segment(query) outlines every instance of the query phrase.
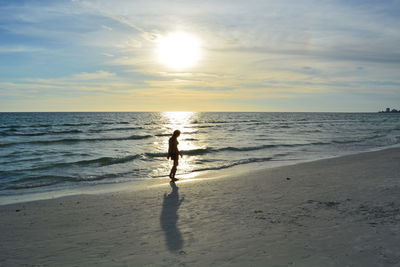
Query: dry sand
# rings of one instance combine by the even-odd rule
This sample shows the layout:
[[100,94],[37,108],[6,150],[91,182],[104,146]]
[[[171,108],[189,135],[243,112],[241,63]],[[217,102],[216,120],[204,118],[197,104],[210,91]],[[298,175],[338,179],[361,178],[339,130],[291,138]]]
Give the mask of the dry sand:
[[0,244],[0,266],[141,266],[145,265],[168,266],[325,266],[400,266],[400,149],[396,148],[253,172],[238,176],[233,173],[225,178],[177,182],[177,188],[165,183],[140,190],[77,196],[0,206],[1,239]]

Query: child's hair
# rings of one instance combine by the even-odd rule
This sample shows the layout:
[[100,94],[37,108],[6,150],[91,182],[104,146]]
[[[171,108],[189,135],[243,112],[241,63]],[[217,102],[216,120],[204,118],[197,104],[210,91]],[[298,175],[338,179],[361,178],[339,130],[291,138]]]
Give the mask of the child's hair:
[[181,132],[179,130],[175,130],[173,133],[173,137],[178,137],[179,136]]

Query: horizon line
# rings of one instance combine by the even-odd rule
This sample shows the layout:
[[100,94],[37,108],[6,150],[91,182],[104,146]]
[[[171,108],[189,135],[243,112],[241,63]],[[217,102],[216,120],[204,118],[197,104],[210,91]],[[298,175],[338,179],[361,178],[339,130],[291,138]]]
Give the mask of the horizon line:
[[181,111],[176,111],[170,110],[172,111],[0,111],[0,113],[155,113],[176,112],[180,112],[185,113],[183,112],[204,113],[379,113],[382,111],[325,111],[187,111],[179,110]]

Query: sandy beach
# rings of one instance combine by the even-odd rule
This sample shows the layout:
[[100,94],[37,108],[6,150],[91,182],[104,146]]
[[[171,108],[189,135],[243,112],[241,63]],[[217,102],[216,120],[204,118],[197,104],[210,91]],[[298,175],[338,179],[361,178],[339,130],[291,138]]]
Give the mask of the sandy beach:
[[0,266],[185,266],[396,266],[400,265],[400,148],[389,149],[245,173],[239,175],[233,171],[226,177],[215,179],[208,178],[177,182],[175,187],[165,180],[141,190],[131,190],[93,195],[83,195],[0,206],[1,239],[0,244]]

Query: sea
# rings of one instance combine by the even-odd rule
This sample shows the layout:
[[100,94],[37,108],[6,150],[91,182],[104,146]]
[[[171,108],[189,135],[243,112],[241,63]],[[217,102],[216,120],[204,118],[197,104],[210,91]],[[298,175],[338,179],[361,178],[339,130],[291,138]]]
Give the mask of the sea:
[[230,168],[253,169],[267,168],[332,157],[399,146],[400,142],[400,114],[370,113],[328,113],[208,112],[70,112],[58,113],[0,113],[0,200],[10,196],[15,199],[26,195],[47,192],[66,192],[72,188],[78,188],[84,191],[97,186],[118,185],[128,184],[134,187],[136,181],[148,181],[152,179],[163,179],[167,181],[172,162],[167,159],[168,140],[174,130],[180,129],[179,148],[183,154],[177,173],[177,178],[192,179],[200,175],[205,177]]

